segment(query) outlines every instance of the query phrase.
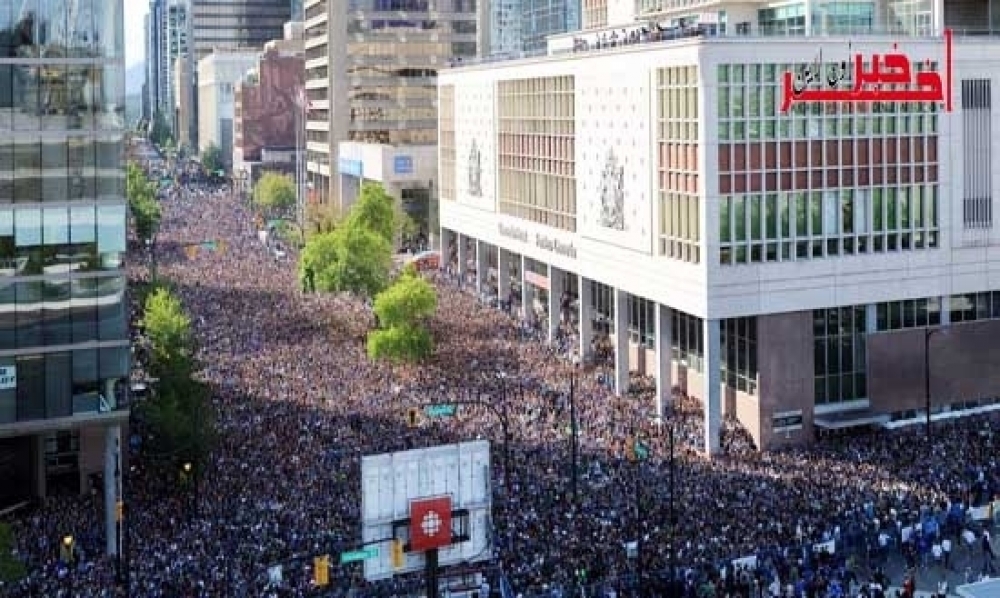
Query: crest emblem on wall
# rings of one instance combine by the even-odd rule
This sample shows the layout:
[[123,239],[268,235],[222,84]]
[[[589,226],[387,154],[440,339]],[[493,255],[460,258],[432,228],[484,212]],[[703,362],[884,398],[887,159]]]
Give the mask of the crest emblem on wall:
[[626,229],[625,225],[624,202],[625,197],[624,188],[624,166],[620,165],[612,148],[607,155],[601,176],[600,195],[600,217],[599,222],[601,226],[615,230],[622,231]]
[[482,159],[481,153],[476,140],[472,140],[471,146],[468,158],[468,191],[471,196],[478,197],[482,197],[482,167],[481,163]]

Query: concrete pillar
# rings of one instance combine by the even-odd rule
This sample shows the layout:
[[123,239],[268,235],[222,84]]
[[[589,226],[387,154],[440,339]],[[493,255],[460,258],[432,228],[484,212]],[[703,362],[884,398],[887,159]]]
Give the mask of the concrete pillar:
[[522,254],[520,257],[520,272],[521,294],[521,315],[522,319],[527,319],[530,312],[533,309],[531,305],[532,292],[526,279],[527,258]]
[[502,302],[507,301],[510,297],[511,276],[510,273],[510,252],[502,248],[498,248],[497,273],[497,281],[498,299]]
[[458,245],[458,252],[457,256],[458,262],[458,273],[462,286],[466,283],[467,266],[468,260],[467,249],[468,251],[467,237],[461,234],[456,234],[456,241]]
[[106,528],[106,555],[116,555],[118,551],[118,529],[116,513],[118,500],[120,495],[119,488],[120,469],[119,465],[121,445],[121,426],[110,426],[105,429],[104,472],[104,484]]
[[477,295],[481,296],[484,294],[486,282],[488,279],[488,246],[484,241],[475,240],[476,262],[476,289]]
[[658,419],[662,418],[665,407],[672,403],[672,310],[667,306],[656,303],[655,312],[655,346],[657,363],[655,375],[656,379],[656,396],[655,401],[656,415]]
[[950,313],[950,296],[940,296],[940,320],[941,326],[948,326],[951,324]]
[[703,326],[704,369],[703,373],[704,387],[703,391],[705,426],[705,449],[707,455],[712,456],[720,452],[721,421],[720,338],[720,319],[704,319]]
[[621,396],[627,393],[629,383],[628,320],[628,296],[626,292],[619,289],[614,289],[615,345],[615,389],[616,395]]
[[548,307],[549,314],[548,339],[550,343],[554,342],[557,336],[559,325],[561,321],[561,302],[564,291],[564,271],[550,265],[548,269],[549,286]]
[[33,438],[32,454],[34,461],[33,467],[34,472],[35,496],[39,498],[45,498],[47,491],[45,441],[45,435],[39,434]]
[[588,361],[592,354],[593,326],[593,311],[591,287],[590,281],[581,275],[578,278],[578,289],[579,329],[578,333],[579,339],[579,354],[582,361]]
[[865,306],[866,316],[866,327],[865,332],[869,334],[877,332],[877,308],[876,304],[869,304]]
[[453,238],[453,232],[442,227],[440,230],[440,263],[439,265],[441,269],[447,271],[450,265],[451,245]]

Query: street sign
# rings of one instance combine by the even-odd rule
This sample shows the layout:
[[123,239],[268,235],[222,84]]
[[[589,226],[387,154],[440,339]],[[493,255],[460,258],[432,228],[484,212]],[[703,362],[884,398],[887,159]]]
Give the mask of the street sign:
[[453,404],[436,404],[425,407],[425,414],[429,417],[450,417],[455,415],[457,408],[457,406]]
[[375,547],[371,547],[358,550],[344,552],[340,554],[340,564],[363,561],[378,557],[380,551]]
[[647,445],[641,441],[636,441],[634,447],[634,451],[637,459],[642,460],[648,458],[649,454],[649,449]]

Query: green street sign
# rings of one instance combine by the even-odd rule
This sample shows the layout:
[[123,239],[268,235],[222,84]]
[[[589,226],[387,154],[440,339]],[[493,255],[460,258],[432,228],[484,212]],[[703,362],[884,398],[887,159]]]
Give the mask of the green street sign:
[[340,564],[345,564],[362,561],[378,557],[379,553],[379,548],[371,547],[358,550],[344,552],[340,554]]
[[437,404],[428,406],[425,409],[425,414],[429,417],[450,417],[455,415],[458,406],[451,404]]
[[634,447],[634,451],[637,459],[642,460],[648,458],[649,454],[649,450],[648,446],[641,441],[636,441]]

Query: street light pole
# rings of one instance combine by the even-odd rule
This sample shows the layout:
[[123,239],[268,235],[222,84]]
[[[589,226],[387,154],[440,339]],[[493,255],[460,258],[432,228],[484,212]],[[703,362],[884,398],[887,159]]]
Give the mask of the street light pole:
[[669,466],[669,479],[668,514],[670,527],[669,540],[670,544],[669,551],[670,583],[669,598],[679,598],[677,575],[677,559],[676,536],[677,520],[675,508],[675,435],[673,421],[672,419],[668,430]]
[[938,327],[933,328],[925,327],[924,346],[924,380],[925,402],[925,425],[926,439],[929,445],[933,441],[932,432],[932,418],[931,411],[932,407],[931,386],[930,359],[930,342],[935,333],[941,332],[942,328]]
[[570,407],[571,429],[571,484],[574,509],[579,507],[578,494],[578,477],[579,473],[578,460],[578,423],[576,409],[576,399],[575,395],[576,383],[576,373],[574,369],[570,379],[569,397]]

